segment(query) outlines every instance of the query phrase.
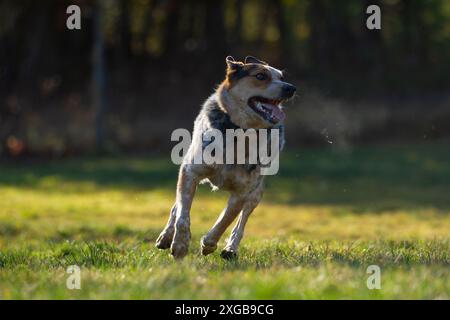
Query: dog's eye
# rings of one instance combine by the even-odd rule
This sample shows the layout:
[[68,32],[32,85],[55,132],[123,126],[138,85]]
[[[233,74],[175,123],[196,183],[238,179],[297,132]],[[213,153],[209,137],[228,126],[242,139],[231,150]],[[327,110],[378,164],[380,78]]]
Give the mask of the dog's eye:
[[267,75],[264,73],[258,73],[258,75],[257,73],[255,77],[257,78],[257,79],[262,81],[267,79]]

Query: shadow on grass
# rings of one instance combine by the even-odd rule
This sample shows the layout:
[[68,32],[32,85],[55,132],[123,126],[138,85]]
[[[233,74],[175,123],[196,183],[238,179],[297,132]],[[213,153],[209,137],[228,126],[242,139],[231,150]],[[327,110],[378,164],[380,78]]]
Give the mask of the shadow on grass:
[[[56,160],[42,164],[31,164],[26,163],[14,164],[3,164],[0,179],[0,185],[21,187],[28,188],[37,188],[48,189],[48,191],[58,191],[57,185],[61,183],[74,184],[70,187],[77,188],[76,183],[92,183],[99,188],[138,189],[165,189],[176,185],[177,167],[170,162],[170,159],[164,159],[160,158],[156,159],[142,157],[122,158],[93,158],[79,158],[67,160]],[[82,191],[82,189],[75,191]]]
[[[285,152],[281,157],[279,174],[266,179],[267,188],[263,199],[267,202],[289,204],[335,204],[352,206],[356,211],[413,208],[419,206],[427,206],[445,210],[450,208],[450,147],[436,143],[435,145],[374,147],[360,147],[345,151],[332,149],[313,149]],[[1,164],[0,185],[57,192],[64,190],[79,192],[110,188],[128,190],[160,190],[172,193],[176,183],[177,167],[171,163],[170,159],[149,157],[133,157],[129,158],[85,158],[31,165],[27,164]]]
[[25,224],[19,226],[9,222],[0,221],[0,238],[7,239],[13,241],[21,236],[24,240],[41,239],[48,243],[60,243],[68,241],[79,241],[90,242],[103,241],[122,242],[126,240],[149,242],[154,243],[157,237],[162,229],[156,229],[146,228],[146,230],[129,228],[127,225],[115,225],[114,227],[106,226],[81,225],[59,229],[53,229],[44,233],[39,229],[32,228]]

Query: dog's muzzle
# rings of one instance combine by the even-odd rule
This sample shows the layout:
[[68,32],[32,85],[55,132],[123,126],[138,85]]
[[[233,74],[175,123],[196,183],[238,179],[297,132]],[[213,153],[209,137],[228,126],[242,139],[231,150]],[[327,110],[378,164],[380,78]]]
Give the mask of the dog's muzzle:
[[296,87],[294,85],[288,84],[284,84],[281,91],[282,91],[281,94],[282,98],[288,99],[292,97],[293,97],[296,91]]

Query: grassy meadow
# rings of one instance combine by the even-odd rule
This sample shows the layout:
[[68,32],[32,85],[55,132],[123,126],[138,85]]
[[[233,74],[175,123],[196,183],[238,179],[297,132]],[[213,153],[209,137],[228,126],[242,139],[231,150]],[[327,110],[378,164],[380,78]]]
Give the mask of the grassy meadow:
[[[450,148],[444,144],[426,145],[357,147],[344,151],[328,148],[308,149],[285,152],[281,158],[279,175],[266,178],[266,190],[263,201],[250,218],[237,261],[224,261],[219,257],[220,250],[205,258],[199,254],[199,238],[209,230],[226,202],[227,192],[212,192],[204,185],[199,187],[191,213],[192,241],[189,255],[181,262],[174,261],[167,251],[159,251],[154,246],[154,241],[166,222],[174,197],[177,168],[164,156],[102,157],[87,157],[47,162],[33,160],[0,163],[0,299],[81,299],[85,298],[178,299],[273,299],[450,299]],[[67,267],[74,264],[81,267],[81,290],[66,289]],[[368,265],[378,265],[381,269],[381,290],[369,290],[366,285]]]

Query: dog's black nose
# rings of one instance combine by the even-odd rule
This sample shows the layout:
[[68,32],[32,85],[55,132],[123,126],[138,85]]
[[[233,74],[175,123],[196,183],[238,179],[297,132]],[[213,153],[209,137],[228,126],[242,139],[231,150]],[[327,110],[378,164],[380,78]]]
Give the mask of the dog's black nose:
[[284,97],[289,98],[293,96],[296,90],[296,87],[294,85],[288,84],[284,84],[282,88],[283,95]]

